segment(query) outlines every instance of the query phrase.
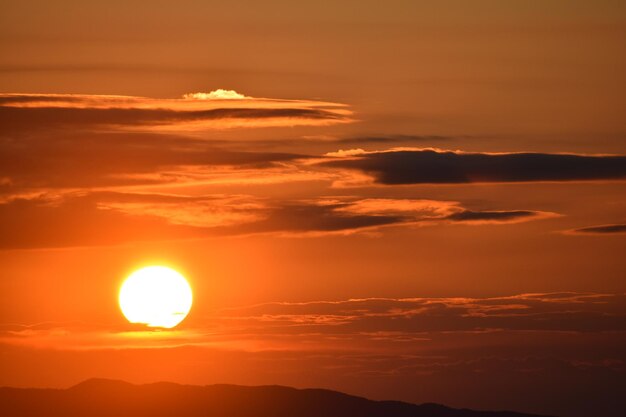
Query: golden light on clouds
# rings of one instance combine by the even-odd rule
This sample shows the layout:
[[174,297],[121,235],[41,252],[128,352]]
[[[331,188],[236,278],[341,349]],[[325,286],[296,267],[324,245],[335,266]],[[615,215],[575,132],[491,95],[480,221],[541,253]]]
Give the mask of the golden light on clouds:
[[187,99],[196,100],[213,100],[236,99],[242,99],[251,98],[232,90],[218,89],[207,93],[200,92],[184,94],[183,98]]

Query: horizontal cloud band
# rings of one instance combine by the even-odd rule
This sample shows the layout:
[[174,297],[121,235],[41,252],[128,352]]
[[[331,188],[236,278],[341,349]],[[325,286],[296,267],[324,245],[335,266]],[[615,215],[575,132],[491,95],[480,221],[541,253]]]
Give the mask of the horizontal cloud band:
[[342,104],[302,100],[280,100],[248,97],[241,95],[237,98],[216,98],[211,95],[217,92],[188,94],[182,99],[157,99],[141,97],[121,96],[58,94],[54,95],[36,94],[0,94],[0,121],[4,132],[17,132],[69,127],[85,129],[97,129],[114,127],[135,130],[158,126],[170,130],[179,131],[198,130],[238,126],[243,127],[309,125],[314,125],[350,122],[350,112]]
[[392,226],[424,226],[438,224],[508,224],[554,217],[555,213],[536,211],[468,211],[459,202],[449,201],[393,199],[362,199],[350,198],[300,201],[294,200],[280,200],[274,201],[242,195],[212,195],[192,197],[171,195],[106,192],[76,193],[69,192],[29,197],[12,198],[0,204],[0,249],[109,245],[140,241],[151,241],[269,233],[291,236],[317,236],[331,234],[349,234]]
[[522,153],[470,153],[425,149],[421,150],[394,150],[379,152],[344,153],[347,157],[321,163],[330,167],[352,169],[362,171],[373,176],[377,182],[390,185],[400,184],[511,182],[560,181],[618,179],[626,178],[626,156],[595,156],[568,154]]

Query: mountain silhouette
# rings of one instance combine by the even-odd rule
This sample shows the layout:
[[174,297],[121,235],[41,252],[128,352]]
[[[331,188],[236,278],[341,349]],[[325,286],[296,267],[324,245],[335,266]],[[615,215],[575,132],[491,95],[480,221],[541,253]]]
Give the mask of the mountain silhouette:
[[504,411],[479,411],[449,408],[441,405],[428,403],[419,405],[396,401],[374,401],[329,390],[319,389],[298,389],[281,386],[246,386],[226,385],[194,386],[163,382],[141,385],[136,385],[121,381],[101,379],[90,379],[68,389],[44,389],[0,388],[0,415],[7,417],[145,417],[234,417],[540,417],[535,415]]

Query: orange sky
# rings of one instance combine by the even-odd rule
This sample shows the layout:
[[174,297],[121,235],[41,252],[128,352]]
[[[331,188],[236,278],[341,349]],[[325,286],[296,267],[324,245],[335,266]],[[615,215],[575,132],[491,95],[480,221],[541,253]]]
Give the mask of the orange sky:
[[[319,386],[374,398],[441,402],[452,406],[585,416],[590,408],[616,417],[626,404],[616,398],[626,387],[626,287],[625,274],[626,193],[625,57],[626,7],[619,1],[481,1],[237,2],[233,4],[186,0],[82,2],[0,1],[0,370],[0,385],[65,387],[91,377],[117,378],[135,382],[162,380],[190,383],[282,384],[303,387]],[[169,265],[187,276],[194,290],[194,305],[188,318],[173,331],[148,332],[129,326],[117,307],[118,286],[133,269],[152,264]]]

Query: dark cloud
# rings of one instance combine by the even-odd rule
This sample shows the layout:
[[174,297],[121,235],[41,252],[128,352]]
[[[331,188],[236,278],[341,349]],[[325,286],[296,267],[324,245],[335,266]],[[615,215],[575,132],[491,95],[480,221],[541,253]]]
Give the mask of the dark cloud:
[[299,233],[351,232],[361,229],[403,223],[410,219],[409,215],[391,214],[369,214],[343,213],[337,210],[349,207],[348,203],[325,204],[321,205],[317,204],[287,203],[274,207],[268,217],[261,222],[249,225],[243,228],[243,232],[260,232],[281,231],[289,233]]
[[455,222],[466,222],[487,223],[491,222],[495,223],[502,222],[511,222],[522,221],[529,218],[540,216],[542,213],[534,211],[521,210],[505,211],[472,211],[467,210],[452,214],[446,218]]
[[390,185],[399,184],[509,182],[559,181],[617,179],[626,178],[626,156],[594,156],[566,154],[520,153],[502,153],[496,154],[425,150],[392,150],[384,152],[363,153],[321,163],[326,166],[359,170],[373,176],[377,182]]
[[591,226],[576,229],[566,232],[570,234],[593,235],[597,235],[622,234],[626,233],[626,224],[611,224],[607,225]]

